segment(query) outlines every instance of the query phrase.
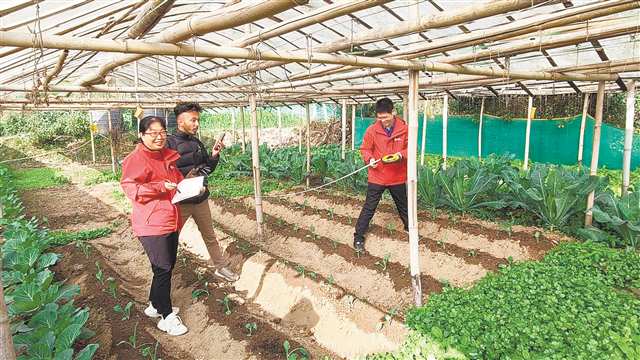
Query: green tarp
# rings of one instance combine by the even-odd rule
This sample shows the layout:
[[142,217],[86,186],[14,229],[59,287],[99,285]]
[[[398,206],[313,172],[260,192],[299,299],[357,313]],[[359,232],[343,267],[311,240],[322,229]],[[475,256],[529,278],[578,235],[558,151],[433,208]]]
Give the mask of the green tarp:
[[[572,165],[577,163],[577,158],[581,115],[570,118],[547,120],[533,120],[531,128],[530,159],[535,162]],[[483,123],[482,155],[497,154],[512,154],[519,159],[523,159],[526,127],[526,119],[505,120],[491,115],[485,115]],[[460,157],[477,156],[478,120],[471,116],[450,116],[448,123],[448,155]],[[602,129],[599,159],[599,166],[611,169],[620,169],[622,165],[624,130],[604,123]],[[442,154],[442,116],[427,121],[427,135],[426,152],[430,154]],[[591,160],[591,155],[594,119],[588,116],[585,132],[583,163],[588,166]],[[367,127],[375,121],[371,118],[356,118],[356,146],[359,147]],[[640,139],[635,135],[633,143],[631,166],[632,170],[640,165]],[[422,139],[422,116],[420,116],[419,123],[418,151],[420,151]]]

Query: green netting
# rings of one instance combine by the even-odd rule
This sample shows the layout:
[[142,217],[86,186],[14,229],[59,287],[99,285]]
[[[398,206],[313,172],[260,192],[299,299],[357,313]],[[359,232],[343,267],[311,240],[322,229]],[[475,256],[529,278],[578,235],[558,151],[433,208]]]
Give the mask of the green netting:
[[[579,115],[572,118],[533,120],[531,128],[530,159],[536,162],[571,165],[577,163],[577,158],[581,117]],[[513,154],[516,158],[523,159],[526,127],[526,119],[505,120],[491,115],[485,115],[483,123],[482,155],[497,154]],[[450,116],[448,123],[448,155],[462,157],[477,156],[478,119],[471,116]],[[622,165],[624,130],[604,123],[602,127],[599,161],[599,166],[611,169],[620,169]],[[432,154],[442,154],[442,116],[427,121],[427,135],[426,152]],[[590,165],[594,119],[588,116],[585,134],[583,164]],[[359,147],[367,127],[374,122],[374,118],[356,118],[356,146]],[[633,170],[640,165],[640,139],[635,137],[633,143],[631,166]],[[419,125],[418,152],[422,141],[422,116],[420,116]]]

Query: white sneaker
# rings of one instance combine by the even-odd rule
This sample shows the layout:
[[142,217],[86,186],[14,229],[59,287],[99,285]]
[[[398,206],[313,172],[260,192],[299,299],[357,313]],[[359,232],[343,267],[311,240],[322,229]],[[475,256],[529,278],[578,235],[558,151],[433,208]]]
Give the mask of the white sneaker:
[[238,280],[239,276],[227,267],[223,267],[215,270],[214,275],[215,275],[224,280],[230,282],[234,282]]
[[[151,303],[150,303],[148,307],[144,310],[145,315],[152,318],[157,318],[162,316],[155,308]],[[179,312],[179,308],[177,307],[172,307],[172,309],[173,313],[177,315]]]
[[163,318],[158,322],[157,327],[161,330],[172,336],[179,336],[184,334],[188,332],[187,327],[183,324],[181,319],[175,313],[171,313],[165,318]]

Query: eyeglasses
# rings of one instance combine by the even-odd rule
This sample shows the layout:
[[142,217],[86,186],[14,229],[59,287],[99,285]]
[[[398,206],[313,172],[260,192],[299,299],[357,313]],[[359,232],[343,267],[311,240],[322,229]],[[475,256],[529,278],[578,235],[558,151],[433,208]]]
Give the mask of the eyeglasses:
[[144,135],[148,135],[154,138],[156,138],[160,136],[165,137],[167,136],[167,131],[163,130],[164,131],[155,131],[145,132]]

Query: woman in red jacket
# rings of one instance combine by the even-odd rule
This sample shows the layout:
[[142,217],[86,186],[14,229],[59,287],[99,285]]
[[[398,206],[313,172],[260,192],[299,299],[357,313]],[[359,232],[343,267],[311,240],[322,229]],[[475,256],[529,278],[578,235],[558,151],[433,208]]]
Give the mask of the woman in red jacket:
[[[407,178],[407,166],[408,128],[403,120],[393,115],[393,103],[388,97],[376,101],[376,122],[366,130],[360,150],[364,161],[370,165],[368,172],[368,185],[366,199],[356,224],[354,236],[354,248],[358,251],[364,251],[364,237],[381,197],[385,190],[389,189],[404,226],[404,230],[408,231],[407,194],[406,182]],[[376,162],[384,156],[393,154],[397,155],[398,160],[392,163]]]
[[170,294],[172,271],[176,261],[178,242],[178,234],[181,227],[179,208],[170,202],[175,193],[177,184],[184,178],[174,163],[179,157],[177,152],[165,147],[167,133],[164,119],[148,115],[140,121],[138,134],[140,141],[133,152],[126,157],[123,163],[121,185],[128,198],[132,201],[133,207],[131,218],[134,233],[138,237],[150,260],[153,276],[149,298],[151,304],[145,310],[146,315],[160,319],[157,327],[171,335],[182,335],[188,330],[177,315],[178,309],[172,307]]

